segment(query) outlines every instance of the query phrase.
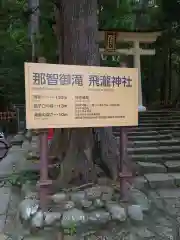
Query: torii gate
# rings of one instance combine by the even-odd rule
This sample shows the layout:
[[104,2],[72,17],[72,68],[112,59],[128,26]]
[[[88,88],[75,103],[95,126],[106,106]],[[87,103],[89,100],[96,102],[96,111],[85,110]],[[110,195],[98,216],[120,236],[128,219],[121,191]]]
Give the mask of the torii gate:
[[[99,31],[98,38],[98,42],[102,42],[105,41],[105,48],[100,48],[99,50],[101,54],[110,55],[133,55],[133,57],[134,67],[138,69],[139,76],[138,81],[138,94],[139,112],[141,111],[145,111],[147,107],[143,106],[142,97],[142,92],[141,71],[141,64],[140,59],[141,55],[155,55],[155,49],[144,49],[140,48],[140,43],[151,43],[155,42],[157,38],[161,35],[161,32],[119,32],[109,31],[105,32],[103,31]],[[133,47],[129,49],[116,49],[116,43],[119,42],[131,42],[133,43]]]

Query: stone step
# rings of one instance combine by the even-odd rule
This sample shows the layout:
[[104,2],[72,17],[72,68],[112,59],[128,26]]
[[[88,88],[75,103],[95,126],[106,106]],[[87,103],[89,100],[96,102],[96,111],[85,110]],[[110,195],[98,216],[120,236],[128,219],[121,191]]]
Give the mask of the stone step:
[[131,147],[133,148],[128,148],[128,154],[149,154],[147,155],[155,154],[159,154],[160,152],[159,148],[158,147],[154,147],[148,146],[150,147],[145,147],[135,148]]
[[180,153],[162,153],[162,152],[158,154],[129,154],[129,158],[133,160],[133,161],[140,162],[145,162],[160,163],[164,163],[168,161],[171,161],[180,160]]
[[175,188],[179,187],[180,178],[180,174],[172,173],[148,173],[150,174],[145,174],[144,177],[147,181],[150,188],[156,189],[163,188]]
[[[155,135],[155,133],[151,134],[148,132],[142,132],[142,134],[139,132],[135,133],[137,132],[135,132],[128,134],[128,139],[133,141],[133,140],[135,141],[137,137],[137,141],[142,138],[147,139],[156,140],[161,139],[161,137],[159,139],[159,136],[163,136],[162,137],[162,139],[169,139],[172,138],[173,134],[173,132],[172,134],[169,130],[169,132],[165,132],[159,133],[157,131]],[[120,136],[120,132],[114,132],[113,135],[117,138],[121,137]],[[178,139],[178,137],[175,138]],[[164,138],[163,137],[164,135]]]
[[141,128],[142,127],[180,127],[180,123],[176,123],[175,121],[175,123],[167,122],[165,123],[140,123],[137,127]]
[[[151,122],[150,124],[145,123],[147,124],[143,125],[145,124],[140,124],[136,126],[127,127],[127,132],[131,132],[138,131],[140,132],[145,131],[161,131],[170,130],[172,129],[173,130],[179,130],[180,132],[180,122],[177,126],[169,125],[165,126],[161,126],[154,124],[152,126]],[[122,128],[119,126],[112,128],[114,132],[116,132],[120,130]],[[170,129],[170,126],[172,128]]]
[[176,138],[180,138],[180,131],[174,131],[173,133],[172,131],[172,136]]
[[172,120],[176,120],[180,119],[180,114],[176,115],[177,114],[170,114],[168,115],[138,115],[138,119],[141,120],[149,120],[147,119],[156,120],[164,120],[168,119]]
[[141,119],[146,119],[150,118],[155,119],[155,118],[160,119],[164,119],[168,118],[175,119],[173,118],[177,119],[175,118],[180,118],[180,113],[178,114],[174,113],[162,114],[151,114],[145,113],[147,114],[141,114],[141,113],[137,116]]
[[[147,135],[147,136],[151,135],[164,134],[168,134],[174,132],[179,132],[180,134],[180,127],[179,129],[175,128],[171,128],[171,130],[168,126],[168,128],[162,128],[158,130],[154,129],[152,130],[148,128],[132,128],[128,130],[127,131],[128,136],[135,135]],[[113,133],[118,134],[119,136],[120,129],[121,128],[115,127],[117,128],[113,129]]]
[[176,115],[170,114],[165,116],[161,115],[156,115],[152,114],[152,115],[147,114],[141,115],[140,113],[139,118],[140,119],[180,119],[180,115]]
[[172,119],[145,119],[147,120],[143,119],[140,119],[139,122],[139,124],[150,123],[156,124],[160,123],[164,124],[168,123],[175,124],[179,124],[180,123],[180,119],[174,119],[176,120]]
[[165,165],[160,163],[143,162],[142,162],[137,162],[137,170],[139,175],[143,175],[149,173],[166,173],[167,171],[167,169]]
[[[148,174],[144,174],[144,176],[138,176],[132,179],[132,185],[138,189],[145,189],[147,190],[148,188],[157,189],[158,191],[164,192],[164,194],[169,195],[166,197],[170,198],[175,196],[171,195],[171,191],[177,189],[177,196],[180,197],[180,193],[179,189],[180,183],[180,173],[146,173]],[[165,189],[170,189],[170,192],[169,190],[165,193]]]
[[180,131],[180,126],[159,126],[153,125],[155,126],[146,126],[140,127],[141,126],[134,127],[132,127],[128,130],[134,131],[138,131],[136,132],[140,131],[138,132],[145,131],[158,131],[171,130],[171,132],[176,131]]
[[158,140],[156,141],[161,140],[168,140],[172,139],[172,136],[169,134],[163,134],[165,135],[160,134],[156,136],[140,136],[142,135],[138,136],[128,136],[128,140],[131,141],[151,141]]
[[179,146],[180,148],[180,141],[175,139],[165,140],[163,140],[159,139],[161,140],[156,141],[158,140],[146,141],[129,141],[128,146],[135,147],[148,147],[146,146],[150,147],[149,146],[153,147],[162,146]]
[[170,114],[174,114],[172,115],[176,114],[179,114],[180,116],[180,111],[178,110],[156,110],[150,111],[151,110],[148,111],[140,112],[140,115],[159,115],[168,114],[166,115]]
[[166,135],[171,133],[171,130],[163,130],[159,133],[158,131],[140,131],[142,132],[138,131],[129,132],[127,133],[128,135],[129,136],[156,136],[160,134],[162,135]]
[[175,118],[179,118],[180,116],[180,114],[171,114],[173,113],[163,115],[161,114],[149,114],[145,113],[147,114],[139,114],[139,116],[138,117],[143,119],[154,118],[170,118],[174,119]]
[[180,160],[175,160],[177,161],[166,161],[164,164],[167,169],[168,172],[180,172]]
[[180,114],[176,115],[177,114],[169,114],[165,115],[140,115],[138,116],[139,120],[146,120],[150,119],[155,120],[155,119],[160,120],[164,120],[169,119],[173,120],[173,119],[175,120],[180,119]]
[[161,146],[151,147],[153,146],[145,147],[136,147],[136,148],[134,147],[128,148],[128,153],[131,154],[148,154],[148,155],[161,153],[165,154],[163,153],[180,153],[180,145],[178,146]]
[[140,119],[138,120],[138,124],[145,124],[143,123],[147,124],[146,123],[152,124],[153,122],[154,124],[158,123],[156,124],[161,123],[166,123],[170,122],[171,124],[175,123],[179,124],[180,123],[180,119],[173,119],[175,120],[169,119],[164,119],[166,120],[162,119],[159,120],[155,119],[149,119],[149,118],[146,120],[147,119],[143,120],[145,119]]
[[155,136],[159,133],[156,131],[140,131],[142,132],[136,131],[132,131],[134,132],[129,132],[127,133],[129,137],[130,136]]

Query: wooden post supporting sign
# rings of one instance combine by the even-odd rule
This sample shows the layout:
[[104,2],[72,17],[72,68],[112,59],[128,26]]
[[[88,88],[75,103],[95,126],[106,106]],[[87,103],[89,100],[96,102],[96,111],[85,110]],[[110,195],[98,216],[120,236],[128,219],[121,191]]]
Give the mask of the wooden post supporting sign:
[[[52,183],[48,176],[48,129],[41,129],[39,132],[40,150],[40,180],[38,185],[39,185],[40,204],[42,209],[44,209],[47,207],[48,199],[49,187]],[[38,62],[41,63],[45,63],[46,61],[47,60],[43,57],[39,57]]]

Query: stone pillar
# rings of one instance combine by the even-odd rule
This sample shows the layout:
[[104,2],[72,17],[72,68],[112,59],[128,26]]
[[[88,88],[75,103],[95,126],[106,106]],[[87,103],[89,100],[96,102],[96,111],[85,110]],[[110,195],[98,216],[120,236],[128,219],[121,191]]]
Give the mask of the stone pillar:
[[134,51],[135,51],[133,56],[134,66],[134,67],[138,69],[138,111],[140,112],[142,111],[146,111],[146,107],[144,105],[143,107],[142,98],[142,90],[141,73],[141,69],[140,54],[139,41],[134,41]]

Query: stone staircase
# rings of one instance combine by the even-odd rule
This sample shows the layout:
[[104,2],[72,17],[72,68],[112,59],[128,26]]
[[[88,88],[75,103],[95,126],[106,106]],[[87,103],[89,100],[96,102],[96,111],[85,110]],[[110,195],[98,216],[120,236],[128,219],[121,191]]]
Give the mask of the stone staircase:
[[[161,111],[149,111],[140,113],[139,122],[139,126],[130,128],[128,132],[128,153],[129,157],[133,162],[135,161],[137,166],[138,172],[138,177],[135,178],[134,183],[138,187],[140,188],[147,184],[152,188],[165,188],[180,187],[180,111],[176,110],[163,110]],[[117,133],[118,129],[116,128],[115,132]]]

